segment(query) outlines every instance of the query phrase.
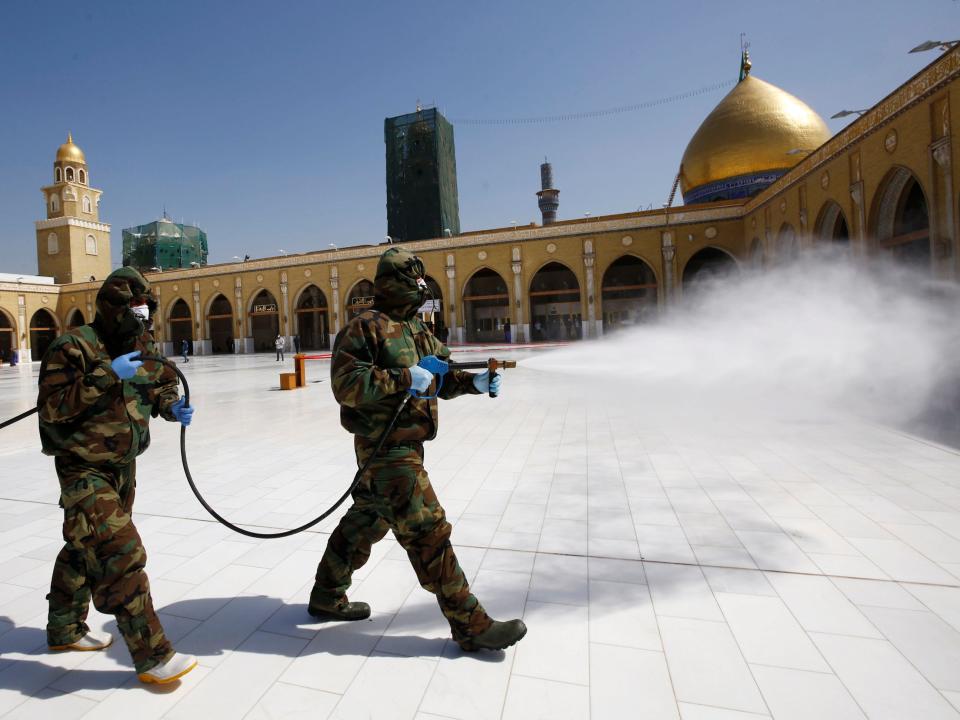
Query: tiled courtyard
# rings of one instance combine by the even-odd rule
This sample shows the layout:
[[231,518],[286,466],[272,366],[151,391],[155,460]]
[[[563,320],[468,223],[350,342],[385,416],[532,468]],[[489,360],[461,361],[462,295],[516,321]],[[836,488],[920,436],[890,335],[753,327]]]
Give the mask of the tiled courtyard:
[[[122,641],[103,653],[51,654],[45,646],[45,596],[53,560],[61,544],[57,485],[51,459],[41,455],[34,418],[0,432],[0,712],[3,718],[380,718],[417,720],[681,718],[685,720],[828,718],[960,718],[960,453],[882,427],[850,421],[797,422],[664,412],[656,403],[614,403],[578,390],[567,380],[521,366],[508,372],[501,398],[468,397],[441,404],[441,435],[427,446],[426,466],[454,525],[453,543],[478,596],[496,618],[524,617],[530,634],[506,653],[475,655],[459,651],[431,595],[420,589],[402,549],[390,537],[380,543],[349,594],[373,605],[370,622],[318,623],[305,613],[309,587],[334,519],[285,540],[257,541],[232,533],[211,520],[190,493],[180,469],[177,426],[153,422],[153,446],[138,464],[136,522],[146,544],[153,597],[177,650],[198,654],[201,666],[174,686],[154,690],[138,683]],[[266,356],[194,358],[185,366],[198,414],[187,436],[192,471],[208,500],[232,520],[262,529],[292,527],[319,513],[346,487],[356,469],[349,435],[340,428],[324,361],[311,363],[311,385],[296,392],[278,392],[278,363]],[[0,420],[27,409],[35,398],[36,367],[0,368]],[[92,625],[116,632],[112,619],[92,612]]]

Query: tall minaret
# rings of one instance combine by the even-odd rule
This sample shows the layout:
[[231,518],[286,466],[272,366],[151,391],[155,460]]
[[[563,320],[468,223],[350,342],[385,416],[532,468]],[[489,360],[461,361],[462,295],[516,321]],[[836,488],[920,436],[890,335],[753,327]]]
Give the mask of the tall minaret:
[[57,284],[104,279],[111,271],[110,248],[110,225],[99,222],[99,202],[102,191],[89,186],[89,175],[84,153],[72,140],[72,136],[68,134],[67,142],[58,148],[53,169],[53,184],[42,188],[46,207],[46,219],[36,222],[38,269],[40,275],[52,276]]
[[542,189],[537,193],[538,199],[538,204],[542,214],[542,225],[546,226],[556,221],[557,212],[559,205],[559,190],[552,188],[553,182],[552,167],[545,156],[545,162],[540,166],[541,182]]

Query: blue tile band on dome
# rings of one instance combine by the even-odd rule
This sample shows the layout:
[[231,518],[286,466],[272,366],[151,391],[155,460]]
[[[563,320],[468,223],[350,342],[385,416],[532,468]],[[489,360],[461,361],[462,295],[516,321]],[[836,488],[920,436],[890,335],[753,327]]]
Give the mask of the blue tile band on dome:
[[692,204],[715,201],[751,197],[770,185],[788,171],[784,169],[764,171],[759,173],[751,173],[711,182],[691,189],[683,194],[684,204]]

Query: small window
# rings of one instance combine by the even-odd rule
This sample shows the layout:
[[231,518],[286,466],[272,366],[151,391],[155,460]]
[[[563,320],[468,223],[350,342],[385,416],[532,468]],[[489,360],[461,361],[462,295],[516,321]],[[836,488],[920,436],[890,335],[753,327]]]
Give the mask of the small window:
[[47,251],[49,255],[56,255],[59,251],[59,244],[58,237],[56,233],[50,233],[47,238]]
[[79,181],[82,184],[86,184],[86,177],[85,172],[82,168],[78,171]]
[[89,196],[85,195],[83,198],[83,211],[86,213],[92,213],[92,204]]
[[86,236],[86,254],[91,255],[98,255],[97,241],[96,237],[91,234]]
[[49,199],[50,203],[50,208],[51,212],[58,212],[60,208],[59,195],[55,193],[51,194]]
[[67,181],[72,182],[74,181],[74,169],[71,167],[67,167],[66,170],[66,177]]
[[62,182],[63,174],[62,175],[62,170],[60,167],[56,167],[58,168],[55,168],[55,182],[59,183]]

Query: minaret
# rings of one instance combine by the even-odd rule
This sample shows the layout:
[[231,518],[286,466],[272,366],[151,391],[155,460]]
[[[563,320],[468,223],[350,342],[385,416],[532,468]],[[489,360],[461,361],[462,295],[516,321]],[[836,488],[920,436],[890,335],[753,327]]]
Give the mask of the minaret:
[[542,189],[537,193],[538,199],[538,204],[542,214],[542,225],[546,226],[555,222],[559,205],[559,190],[552,188],[553,183],[552,166],[545,156],[545,162],[540,166],[541,182]]
[[72,140],[72,135],[68,134],[67,142],[58,148],[53,169],[53,184],[42,188],[46,207],[46,219],[36,222],[38,269],[40,275],[52,276],[57,284],[103,279],[110,273],[110,225],[99,222],[99,202],[102,191],[91,187],[84,153]]

